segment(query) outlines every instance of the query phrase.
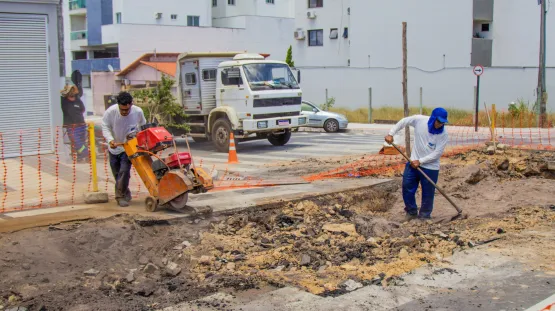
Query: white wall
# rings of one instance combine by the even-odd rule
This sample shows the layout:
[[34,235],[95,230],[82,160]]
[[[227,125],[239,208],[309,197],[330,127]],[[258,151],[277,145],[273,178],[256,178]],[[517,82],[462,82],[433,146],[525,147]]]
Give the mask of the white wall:
[[87,30],[87,21],[86,16],[82,15],[72,15],[74,16],[70,16],[70,21],[71,31],[78,31]]
[[272,59],[284,60],[288,48],[290,44],[293,31],[293,19],[289,19],[254,17],[247,17],[246,22],[247,29],[209,28],[165,26],[159,25],[134,25],[126,24],[102,26],[106,27],[113,27],[114,36],[119,44],[120,65],[123,69],[142,54],[154,51],[163,52],[208,51],[241,51],[246,50],[259,53],[270,53]]
[[[520,67],[529,66],[538,66],[539,58],[540,7],[536,1],[503,0],[496,0],[494,6],[494,19],[493,62],[493,66],[516,66]],[[547,55],[546,60],[547,66],[555,67],[555,23],[555,14],[552,8],[547,15]]]
[[402,22],[407,22],[407,35],[408,65],[430,71],[448,67],[458,67],[469,66],[471,53],[473,14],[472,1],[408,0],[391,0],[387,1],[369,0],[351,0],[351,65],[357,67],[377,67],[398,67],[402,65]]
[[[116,22],[115,13],[122,12],[122,23],[129,24],[175,25],[187,26],[187,16],[200,16],[199,22],[201,27],[209,27],[212,23],[212,13],[211,0],[167,0],[155,1],[151,0],[145,1],[129,0],[113,0],[114,23]],[[154,19],[154,12],[162,13],[161,19]],[[171,19],[171,14],[178,14],[176,21]]]
[[212,25],[213,27],[224,28],[233,28],[242,29],[246,28],[247,17],[243,16],[235,16],[233,17],[226,17],[214,19],[212,21]]
[[[348,68],[302,68],[301,73],[301,84],[304,99],[320,104],[325,102],[325,90],[328,89],[328,97],[336,97],[336,106],[352,108],[368,107],[368,88],[372,87],[374,107],[387,106],[403,107],[402,90],[402,69]],[[474,108],[474,87],[476,83],[476,78],[470,68],[448,69],[433,73],[427,73],[416,69],[408,68],[408,84],[409,106],[419,106],[419,89],[423,86],[423,102],[425,106],[432,107],[442,106],[470,110]],[[499,109],[506,109],[509,103],[521,98],[532,103],[536,101],[535,90],[537,82],[537,69],[531,68],[525,69],[503,68],[486,68],[481,80],[480,91],[480,109],[483,109],[483,102],[490,104],[495,103]],[[555,94],[555,79],[547,79],[547,85],[548,93]],[[551,100],[548,104],[548,111],[555,112],[555,104]],[[555,76],[555,69],[551,68],[547,70],[547,76]]]
[[68,78],[71,74],[71,61],[73,57],[71,46],[71,42],[70,38],[71,32],[70,22],[69,7],[69,0],[64,0],[62,10],[64,29],[64,43],[63,43],[65,55],[65,65],[66,75]]
[[[217,7],[212,7],[212,0],[210,0],[210,5],[212,9],[212,17],[215,19],[227,17],[242,16],[251,16],[253,15],[267,17],[271,17],[294,18],[294,6],[295,0],[275,0],[273,5],[266,3],[266,0],[235,0],[235,5],[228,5],[228,0],[218,0]],[[298,3],[305,0],[297,0]]]

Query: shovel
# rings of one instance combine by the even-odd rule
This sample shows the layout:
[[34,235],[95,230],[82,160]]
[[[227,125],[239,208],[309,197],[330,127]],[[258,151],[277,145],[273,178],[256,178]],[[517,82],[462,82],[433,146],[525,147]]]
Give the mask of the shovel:
[[[417,167],[417,169],[434,187],[450,202],[453,207],[457,210],[458,214],[452,217],[450,221],[452,221],[462,216],[462,209],[455,204],[451,199],[439,186],[435,184],[427,174],[419,167]],[[406,160],[410,162],[411,161],[409,157],[403,152],[400,149],[396,144],[392,143],[391,144]]]

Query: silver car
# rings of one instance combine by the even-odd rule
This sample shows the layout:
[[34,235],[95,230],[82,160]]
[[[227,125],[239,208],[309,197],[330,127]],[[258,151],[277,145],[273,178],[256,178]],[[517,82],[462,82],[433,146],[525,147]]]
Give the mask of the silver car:
[[343,115],[336,113],[321,110],[312,103],[307,101],[302,101],[301,110],[301,115],[304,115],[308,118],[306,126],[311,127],[323,128],[327,132],[336,132],[347,128],[348,124],[347,118]]

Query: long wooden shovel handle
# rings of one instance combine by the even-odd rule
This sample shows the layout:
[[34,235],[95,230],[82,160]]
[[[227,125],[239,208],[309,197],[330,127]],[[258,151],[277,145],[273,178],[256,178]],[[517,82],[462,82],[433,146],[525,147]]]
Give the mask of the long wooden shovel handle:
[[[437,184],[433,182],[429,176],[419,167],[417,167],[417,170],[435,187],[455,208],[460,215],[462,213],[462,209],[455,204],[451,199]],[[400,149],[396,144],[392,143],[390,144],[394,146],[394,147],[400,154],[404,156],[404,157],[407,161],[411,162],[410,158],[403,152]]]

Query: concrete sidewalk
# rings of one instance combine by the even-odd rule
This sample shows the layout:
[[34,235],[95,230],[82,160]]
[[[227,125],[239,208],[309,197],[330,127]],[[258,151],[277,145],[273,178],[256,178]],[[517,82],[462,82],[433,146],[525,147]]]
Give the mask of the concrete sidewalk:
[[106,204],[90,205],[83,204],[63,207],[34,209],[0,214],[0,232],[8,232],[67,221],[96,218],[104,218],[124,213],[135,215],[141,217],[164,219],[170,219],[195,216],[195,210],[205,211],[212,210],[211,215],[215,216],[235,213],[251,209],[264,208],[290,201],[313,198],[322,195],[373,187],[382,185],[387,186],[392,185],[393,181],[388,179],[368,179],[359,178],[339,181],[335,180],[318,181],[311,183],[259,188],[253,188],[211,192],[189,196],[188,209],[182,213],[163,209],[153,213],[145,211],[144,196],[132,201],[130,207],[124,208],[118,207],[113,200]]

